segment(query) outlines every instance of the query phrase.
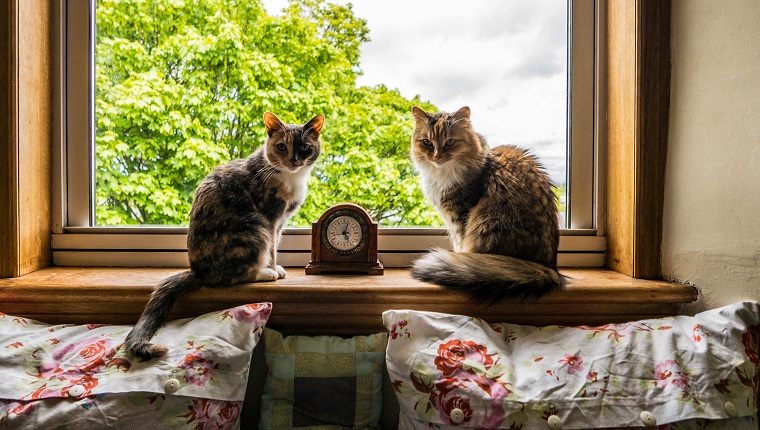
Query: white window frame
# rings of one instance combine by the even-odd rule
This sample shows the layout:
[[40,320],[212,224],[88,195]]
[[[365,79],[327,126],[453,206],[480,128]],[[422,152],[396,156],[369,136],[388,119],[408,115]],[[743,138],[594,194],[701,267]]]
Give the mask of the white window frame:
[[[56,266],[143,266],[184,267],[188,265],[186,246],[187,227],[94,227],[94,145],[94,58],[90,53],[95,49],[94,0],[58,0],[54,3],[55,51],[54,115],[53,260]],[[604,120],[597,113],[604,100],[603,50],[605,22],[604,0],[569,0],[570,33],[568,119],[568,195],[567,216],[569,228],[561,230],[558,260],[560,267],[601,267],[604,263],[603,207],[604,179]],[[408,267],[413,260],[432,247],[450,247],[445,228],[379,228],[378,256],[386,267]],[[284,232],[278,255],[278,263],[292,267],[305,266],[310,258],[311,228],[287,228]]]

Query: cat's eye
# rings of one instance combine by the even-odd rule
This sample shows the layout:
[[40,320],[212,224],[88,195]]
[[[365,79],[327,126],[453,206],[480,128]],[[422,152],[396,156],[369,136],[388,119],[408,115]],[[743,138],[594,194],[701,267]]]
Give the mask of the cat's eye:
[[276,148],[280,151],[284,152],[287,151],[287,146],[283,143],[278,143],[276,146]]
[[446,147],[450,147],[454,145],[455,144],[455,140],[453,139],[449,139],[445,141],[444,146]]
[[300,149],[302,151],[306,151],[310,149],[310,146],[311,145],[303,143],[305,144],[301,144]]
[[427,147],[431,147],[433,146],[431,141],[427,139],[422,139],[421,143],[422,141],[423,146]]

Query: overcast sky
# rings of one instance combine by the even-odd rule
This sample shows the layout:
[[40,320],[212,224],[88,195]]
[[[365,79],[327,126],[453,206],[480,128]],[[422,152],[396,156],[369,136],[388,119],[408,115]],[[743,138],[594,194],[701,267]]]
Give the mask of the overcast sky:
[[[471,108],[471,118],[474,128],[488,139],[490,145],[512,144],[527,148],[540,157],[555,182],[564,182],[566,151],[566,67],[567,49],[566,2],[558,0],[386,0],[380,1],[356,0],[351,2],[356,15],[367,20],[371,41],[362,46],[360,66],[364,74],[358,81],[359,85],[385,84],[388,88],[397,88],[407,99],[419,95],[444,111],[452,112],[465,105]],[[288,0],[262,0],[269,13],[278,13],[286,4]],[[347,0],[333,0],[334,3],[345,4]]]

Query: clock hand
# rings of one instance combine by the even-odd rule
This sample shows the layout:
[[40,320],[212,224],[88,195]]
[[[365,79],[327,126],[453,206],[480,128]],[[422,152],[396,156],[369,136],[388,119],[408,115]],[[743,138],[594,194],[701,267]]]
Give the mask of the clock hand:
[[348,232],[348,224],[346,224],[342,233],[344,236],[345,240],[349,241]]

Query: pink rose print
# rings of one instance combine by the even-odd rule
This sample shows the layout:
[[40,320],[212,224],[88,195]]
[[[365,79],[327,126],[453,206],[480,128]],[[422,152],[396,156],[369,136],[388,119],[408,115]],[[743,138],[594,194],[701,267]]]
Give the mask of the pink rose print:
[[23,398],[28,398],[31,400],[36,400],[51,397],[57,397],[57,392],[53,390],[48,389],[46,383],[44,385],[38,388],[34,391]]
[[[511,392],[505,383],[498,381],[500,375],[486,378],[486,372],[493,369],[494,364],[498,361],[498,357],[494,360],[494,354],[489,354],[487,348],[472,341],[454,339],[439,345],[437,352],[438,356],[434,360],[435,366],[442,374],[436,379],[428,381],[417,378],[414,372],[410,375],[416,390],[430,394],[428,406],[434,408],[446,424],[460,424],[476,428],[496,428],[505,421],[506,413],[501,403]],[[451,422],[451,412],[455,409],[462,410],[464,420],[460,423]],[[465,368],[464,364],[465,360],[483,365],[476,368]]]
[[212,377],[212,371],[219,366],[212,360],[203,358],[200,352],[195,352],[186,355],[180,367],[184,370],[184,377],[188,383],[203,387]]
[[70,380],[68,381],[70,384],[64,387],[61,391],[63,393],[68,393],[69,389],[76,385],[82,386],[84,389],[84,393],[79,396],[81,398],[89,396],[92,394],[92,390],[97,386],[99,382],[97,378],[92,375],[88,374],[83,376],[84,377],[74,380]]
[[394,323],[391,328],[390,335],[391,339],[395,339],[399,337],[411,337],[411,335],[406,327],[408,324],[408,320],[402,320],[397,323]]
[[[441,379],[436,385],[437,391],[431,396],[434,408],[438,411],[441,418],[447,424],[459,424],[477,428],[496,428],[501,425],[506,417],[506,413],[502,406],[502,401],[510,392],[503,384],[475,374],[473,378],[449,378]],[[461,410],[464,414],[464,420],[460,423],[451,422],[451,411],[456,408]]]
[[463,390],[452,389],[447,391],[439,391],[433,398],[435,409],[438,410],[441,417],[446,424],[459,424],[450,420],[451,412],[455,409],[459,409],[463,412],[464,418],[463,423],[469,424],[473,414],[473,409],[470,404],[470,397],[467,392]]
[[435,358],[434,362],[437,368],[442,372],[444,376],[450,376],[456,371],[462,368],[462,362],[466,359],[471,359],[484,365],[486,369],[490,368],[494,362],[492,358],[487,352],[487,348],[472,341],[461,341],[458,339],[454,339],[439,346],[437,351],[438,357]]
[[271,312],[271,305],[268,303],[254,303],[241,306],[230,309],[224,312],[222,316],[222,320],[229,318],[233,318],[235,320],[251,323],[263,326],[268,319]]
[[582,366],[583,360],[581,356],[576,356],[568,354],[565,354],[565,358],[558,360],[559,363],[563,363],[567,365],[567,373],[572,375],[577,371],[583,371],[584,367]]
[[656,387],[665,387],[671,384],[683,389],[684,394],[688,394],[690,388],[689,383],[688,375],[682,371],[680,365],[670,358],[658,364],[654,372],[655,380],[653,383]]
[[190,407],[190,413],[181,416],[188,418],[188,423],[197,422],[194,428],[198,430],[226,430],[234,428],[240,414],[242,402],[233,402],[205,399],[195,399]]
[[112,346],[110,339],[98,338],[91,338],[72,344],[68,344],[57,350],[51,355],[52,361],[44,363],[38,367],[39,376],[43,378],[47,378],[61,374],[66,374],[70,377],[83,375],[89,373],[93,373],[97,372],[106,364],[106,360],[113,356],[115,352]]
[[[42,362],[37,369],[37,375],[31,375],[37,377],[41,380],[34,385],[34,390],[24,397],[34,400],[65,395],[72,386],[79,385],[85,389],[83,397],[91,395],[92,391],[99,383],[98,378],[94,376],[105,367],[115,366],[120,370],[128,371],[131,365],[125,358],[114,359],[115,350],[110,339],[95,337],[70,344],[65,344],[48,355],[42,357]],[[48,383],[53,380],[62,382],[66,385],[59,389],[48,389]],[[60,342],[51,342],[55,345]]]
[[19,416],[31,413],[34,409],[34,402],[25,402],[6,400],[0,400],[0,422],[2,422],[4,418],[7,418],[13,416]]

